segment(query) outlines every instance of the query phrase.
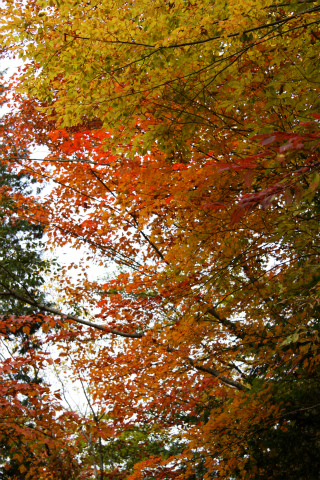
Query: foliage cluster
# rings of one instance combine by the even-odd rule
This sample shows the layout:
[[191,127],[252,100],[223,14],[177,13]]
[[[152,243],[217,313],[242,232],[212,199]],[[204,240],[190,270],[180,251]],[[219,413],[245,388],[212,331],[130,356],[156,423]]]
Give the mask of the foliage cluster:
[[[52,245],[86,246],[87,260],[114,270],[109,280],[89,281],[85,261],[79,265],[79,280],[70,283],[66,270],[60,270],[60,291],[75,311],[60,309],[35,292],[41,289],[37,253],[21,244],[20,261],[26,255],[26,275],[21,277],[21,287],[0,282],[13,314],[18,301],[26,311],[2,319],[3,336],[22,331],[32,344],[53,344],[61,353],[54,361],[56,368],[67,368],[70,381],[81,380],[90,410],[85,417],[65,408],[48,385],[29,381],[4,387],[3,419],[10,408],[16,418],[9,425],[17,439],[15,456],[26,478],[53,479],[231,479],[318,479],[320,469],[319,388],[320,338],[320,262],[319,87],[320,5],[313,1],[233,0],[120,1],[116,0],[7,0],[2,26],[4,49],[26,61],[10,87],[12,112],[3,120],[13,139],[4,143],[1,160],[6,169],[14,168],[38,182],[51,181],[52,188],[43,195],[29,194],[20,187],[9,192],[19,231],[45,232]],[[47,358],[41,348],[32,348],[3,361],[2,377],[21,368],[45,369]],[[32,159],[26,154],[34,144],[48,147],[46,160]],[[33,455],[27,469],[22,462],[27,455]],[[3,226],[11,224],[5,209]]]

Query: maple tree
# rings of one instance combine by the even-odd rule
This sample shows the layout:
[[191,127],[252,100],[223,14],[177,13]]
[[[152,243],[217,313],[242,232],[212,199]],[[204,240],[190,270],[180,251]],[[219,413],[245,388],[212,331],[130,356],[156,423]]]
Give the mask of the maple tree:
[[[120,476],[136,480],[144,478],[296,478],[307,473],[316,477],[320,466],[310,441],[318,442],[319,324],[319,75],[316,62],[319,56],[319,6],[316,2],[226,1],[215,4],[208,0],[195,1],[119,2],[104,1],[8,2],[2,29],[6,47],[26,60],[20,77],[13,82],[12,112],[5,120],[14,127],[16,141],[25,149],[34,144],[46,145],[50,152],[44,161],[15,156],[14,162],[35,179],[52,180],[52,190],[39,200],[20,196],[19,216],[44,227],[52,244],[85,246],[89,260],[119,269],[106,281],[91,281],[85,276],[86,264],[80,265],[84,273],[75,284],[69,281],[66,270],[62,270],[60,292],[68,298],[70,309],[60,309],[12,289],[11,297],[30,305],[44,316],[46,340],[62,348],[58,364],[65,355],[73,359],[69,379],[76,381],[79,373],[90,385],[93,402],[101,408],[100,415],[85,420],[66,413],[66,428],[53,417],[57,404],[48,400],[45,421],[55,431],[60,450],[67,437],[71,447],[65,450],[67,478]],[[127,459],[125,448],[138,431],[147,432],[140,459]],[[56,467],[56,458],[43,453],[41,459],[51,473]],[[32,448],[45,452],[44,440],[37,437]],[[118,444],[120,453],[110,460],[109,445]],[[89,466],[95,457],[103,458],[93,474]],[[144,441],[137,435],[131,457]],[[37,467],[37,478],[50,478],[49,474]],[[41,410],[40,396],[35,395],[35,412]],[[166,445],[152,443],[158,432]],[[81,314],[80,304],[95,314]],[[292,455],[300,456],[299,462],[292,462]],[[13,161],[11,152],[4,160]]]

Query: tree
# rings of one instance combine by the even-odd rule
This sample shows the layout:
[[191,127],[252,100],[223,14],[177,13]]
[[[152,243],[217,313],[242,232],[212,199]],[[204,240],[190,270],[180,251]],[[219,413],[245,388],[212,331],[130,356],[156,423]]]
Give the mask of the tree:
[[[35,311],[33,306],[25,303],[9,295],[12,290],[29,295],[29,299],[35,297],[44,301],[44,294],[38,290],[44,282],[43,276],[48,270],[49,264],[42,257],[40,240],[43,230],[40,226],[30,225],[27,221],[19,219],[15,202],[11,197],[14,192],[28,194],[28,184],[31,180],[9,170],[5,163],[1,168],[1,185],[3,193],[1,201],[0,250],[1,317],[3,327],[7,318],[11,317],[11,324],[16,319],[18,324],[16,328],[6,328],[3,343],[7,349],[2,354],[2,368],[6,364],[8,353],[13,357],[15,353],[22,357],[31,349],[38,350],[41,346],[34,341],[29,341],[28,333],[34,333],[41,328],[41,323],[32,321]],[[1,478],[25,478],[25,474],[20,470],[21,464],[15,460],[15,455],[19,455],[21,440],[18,436],[15,440],[8,427],[1,441]],[[2,377],[2,386],[13,382],[20,386],[33,385],[38,385],[42,383],[41,375],[37,369],[28,368],[26,365],[9,373],[10,369]],[[29,455],[23,458],[24,472],[28,470],[31,459]],[[31,406],[27,396],[21,403],[27,407]],[[21,317],[25,318],[23,324],[19,325]]]
[[[45,226],[53,243],[87,245],[92,260],[123,267],[114,278],[101,284],[82,278],[74,286],[62,278],[61,288],[75,305],[81,303],[94,307],[99,322],[33,300],[32,307],[49,315],[52,326],[59,320],[64,332],[48,336],[54,341],[66,337],[65,352],[72,356],[74,379],[79,372],[90,382],[94,400],[105,407],[111,421],[94,432],[107,443],[108,436],[122,441],[130,432],[154,427],[170,438],[175,430],[179,447],[169,458],[159,450],[138,462],[129,478],[267,478],[272,465],[279,477],[296,478],[304,472],[316,477],[319,463],[310,464],[310,439],[318,441],[319,429],[309,421],[318,412],[319,338],[318,274],[319,254],[319,116],[318,73],[313,59],[319,54],[319,6],[302,2],[281,4],[225,1],[218,6],[209,1],[193,2],[115,3],[116,2],[9,3],[4,26],[7,45],[13,52],[22,51],[27,63],[15,89],[17,110],[8,117],[21,144],[43,143],[51,150],[44,163],[17,157],[24,170],[39,178],[50,178],[55,183],[42,208],[29,200],[19,204],[20,216],[32,211],[33,221]],[[291,445],[295,453],[304,452],[298,463],[292,464]],[[30,304],[28,297],[12,292],[13,297]]]
[[[29,159],[29,152],[21,147],[15,137],[13,128],[2,119],[0,127],[1,139],[0,190],[0,276],[1,336],[0,389],[1,394],[0,415],[0,475],[3,480],[16,479],[27,479],[40,472],[48,470],[43,459],[51,455],[57,478],[59,478],[59,463],[63,465],[67,472],[74,469],[74,459],[69,466],[65,460],[55,458],[54,450],[64,451],[54,437],[59,437],[59,423],[55,419],[59,406],[56,400],[55,408],[50,410],[47,404],[48,388],[45,382],[43,364],[47,360],[41,339],[42,329],[46,330],[45,315],[41,315],[33,302],[40,301],[46,305],[50,305],[42,289],[50,267],[50,262],[44,259],[43,227],[19,212],[19,203],[25,198],[31,199],[35,189],[35,179],[23,172],[12,159],[22,156]],[[58,434],[48,430],[50,420],[57,425]],[[22,295],[27,298],[27,302],[23,301]],[[2,87],[4,96],[6,87]]]

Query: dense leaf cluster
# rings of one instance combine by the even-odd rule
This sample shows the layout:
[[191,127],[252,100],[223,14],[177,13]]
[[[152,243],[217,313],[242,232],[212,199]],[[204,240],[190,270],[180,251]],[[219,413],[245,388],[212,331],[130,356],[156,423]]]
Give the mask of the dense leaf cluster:
[[[12,112],[5,117],[12,141],[4,144],[1,218],[3,230],[0,282],[4,289],[4,328],[15,334],[21,329],[31,343],[43,338],[60,351],[52,363],[72,382],[80,384],[88,409],[76,412],[47,387],[25,385],[25,395],[33,406],[26,413],[17,399],[18,385],[6,386],[4,412],[13,407],[20,420],[9,425],[21,442],[16,449],[34,454],[27,476],[42,479],[170,479],[174,480],[319,478],[319,373],[320,355],[319,198],[320,107],[319,103],[320,7],[316,2],[259,0],[188,1],[102,0],[30,1],[8,0],[2,26],[4,47],[27,62],[11,86]],[[61,268],[57,287],[61,308],[48,303],[36,292],[41,283],[41,257],[35,244],[44,227],[50,244],[84,249],[86,258],[74,266],[80,274],[72,282],[67,268]],[[26,365],[42,371],[48,363],[44,354],[32,348],[3,365],[15,371]],[[42,198],[23,189],[24,178],[40,182],[50,179],[52,187]],[[45,145],[49,152],[45,160],[28,158],[25,152],[34,144]],[[89,279],[87,262],[107,267],[107,279]],[[42,334],[26,325],[31,313],[42,326]],[[9,314],[22,308],[18,326]]]

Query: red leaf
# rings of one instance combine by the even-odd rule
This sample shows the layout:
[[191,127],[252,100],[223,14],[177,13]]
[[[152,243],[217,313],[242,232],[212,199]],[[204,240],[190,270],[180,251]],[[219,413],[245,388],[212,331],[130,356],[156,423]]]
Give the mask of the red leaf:
[[246,187],[250,187],[252,183],[254,177],[254,173],[253,170],[248,170],[245,175],[245,179],[244,182]]
[[216,210],[226,208],[225,204],[217,202],[218,203],[209,203],[200,207],[203,209],[214,209]]
[[285,151],[293,148],[293,144],[292,143],[288,143],[284,145],[283,145],[279,148],[279,152],[281,152],[281,153]]
[[239,222],[240,219],[245,215],[246,211],[246,209],[244,208],[240,208],[238,207],[232,214],[230,220],[231,225],[233,225]]
[[276,140],[276,136],[274,135],[272,136],[267,138],[261,141],[261,145],[267,145],[274,142]]
[[284,198],[286,205],[290,205],[292,203],[293,199],[292,195],[289,189],[287,189],[284,194]]

